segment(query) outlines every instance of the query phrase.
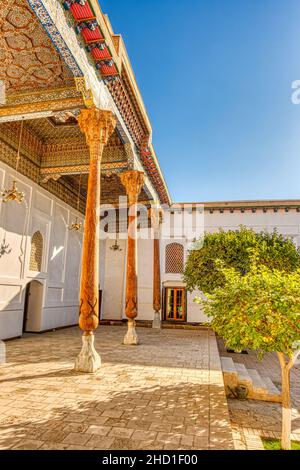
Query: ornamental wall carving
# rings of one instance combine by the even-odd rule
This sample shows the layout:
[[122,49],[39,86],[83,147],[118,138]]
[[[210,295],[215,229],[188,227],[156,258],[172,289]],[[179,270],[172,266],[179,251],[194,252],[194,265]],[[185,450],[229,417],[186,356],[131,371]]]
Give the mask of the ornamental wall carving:
[[57,101],[66,100],[74,98],[78,100],[78,105],[84,105],[81,97],[81,93],[72,87],[65,87],[49,90],[41,90],[33,92],[21,93],[15,93],[7,96],[6,105],[9,106],[38,103],[42,102]]
[[[41,182],[40,173],[40,167],[32,161],[38,157],[31,154],[31,160],[22,155],[19,164],[18,171],[23,175],[27,177],[31,180],[40,185],[61,200],[75,209],[77,209],[77,197],[76,193],[72,187],[62,183],[59,181],[50,181],[45,184]],[[5,143],[4,141],[0,140],[0,160],[14,168],[17,155],[17,151]],[[85,210],[85,201],[81,201],[80,209],[83,214]]]
[[[75,208],[77,207],[78,182],[78,174],[86,173],[82,186],[82,198],[80,208],[83,213],[85,209],[85,194],[87,187],[87,175],[89,171],[89,151],[83,135],[77,126],[56,126],[51,123],[48,118],[25,121],[23,130],[21,146],[21,158],[19,164],[19,172],[39,184],[66,203]],[[101,185],[101,196],[103,201],[109,203],[116,202],[119,195],[126,195],[125,190],[116,174],[128,169],[128,154],[131,159],[133,154],[121,140],[116,131],[110,138],[103,154]],[[20,130],[20,121],[0,123],[0,160],[15,169]],[[74,178],[60,176],[74,173]],[[144,192],[141,196],[144,201],[147,197]],[[83,184],[86,178],[86,185]]]

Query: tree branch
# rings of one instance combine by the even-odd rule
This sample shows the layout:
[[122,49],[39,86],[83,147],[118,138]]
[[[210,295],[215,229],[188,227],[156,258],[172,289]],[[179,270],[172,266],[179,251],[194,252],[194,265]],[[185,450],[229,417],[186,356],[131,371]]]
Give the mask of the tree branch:
[[300,354],[300,349],[296,351],[293,356],[290,360],[288,364],[288,369],[291,369],[295,364]]
[[285,368],[287,364],[286,363],[285,354],[281,352],[277,352],[277,355],[279,359],[280,364],[283,370]]

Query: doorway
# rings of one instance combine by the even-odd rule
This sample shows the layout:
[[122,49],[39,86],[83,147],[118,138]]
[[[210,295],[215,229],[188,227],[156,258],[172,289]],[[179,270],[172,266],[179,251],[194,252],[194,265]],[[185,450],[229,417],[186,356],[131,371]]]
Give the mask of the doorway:
[[183,288],[166,288],[165,305],[165,321],[177,321],[186,322],[186,310],[185,289]]
[[36,332],[40,331],[41,327],[42,310],[43,302],[43,295],[44,285],[38,281],[34,280],[27,284],[25,291],[24,311],[23,320],[23,333],[28,332]]

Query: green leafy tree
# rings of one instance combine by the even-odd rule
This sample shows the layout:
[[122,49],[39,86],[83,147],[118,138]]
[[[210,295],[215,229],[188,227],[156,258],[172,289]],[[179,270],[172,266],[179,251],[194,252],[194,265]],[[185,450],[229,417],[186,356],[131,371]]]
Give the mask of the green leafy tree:
[[222,260],[226,268],[235,268],[240,274],[245,274],[250,271],[252,260],[253,252],[255,252],[259,263],[266,266],[286,272],[292,272],[300,268],[300,255],[291,240],[285,238],[276,232],[270,233],[265,232],[257,233],[242,226],[236,231],[231,230],[227,231],[221,230],[217,233],[206,233],[203,240],[201,248],[192,250],[189,253],[184,273],[184,277],[188,290],[192,291],[198,289],[204,292],[212,293],[215,288],[224,285],[225,280],[224,275],[216,260]]
[[291,409],[290,386],[290,372],[300,353],[299,347],[300,341],[300,270],[292,273],[284,273],[278,270],[272,270],[264,266],[259,266],[255,262],[247,273],[243,275],[237,269],[221,267],[221,263],[217,263],[219,272],[225,282],[219,287],[215,288],[212,294],[207,294],[206,299],[196,299],[203,307],[206,315],[212,320],[210,325],[217,334],[225,339],[227,347],[234,350],[251,349],[256,350],[260,356],[271,351],[277,353],[281,367],[282,379],[282,438],[281,443],[282,449],[291,449]]

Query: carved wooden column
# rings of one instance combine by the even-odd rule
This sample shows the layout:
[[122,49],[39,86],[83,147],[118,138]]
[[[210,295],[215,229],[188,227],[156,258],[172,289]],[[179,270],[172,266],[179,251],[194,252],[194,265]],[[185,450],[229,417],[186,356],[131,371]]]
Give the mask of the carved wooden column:
[[113,114],[109,111],[93,107],[91,108],[82,110],[78,118],[78,122],[81,130],[86,135],[86,140],[90,150],[90,163],[87,196],[84,230],[81,277],[80,298],[79,327],[84,331],[82,339],[83,344],[82,349],[75,362],[75,370],[83,372],[95,372],[101,365],[101,361],[100,357],[94,348],[94,336],[93,331],[98,327],[99,321],[98,311],[99,295],[98,282],[99,284],[99,236],[98,231],[99,227],[100,199],[101,165],[101,161],[104,147],[115,128],[116,120]]
[[127,261],[126,278],[126,303],[125,312],[128,319],[128,330],[123,341],[125,345],[138,345],[138,339],[135,328],[135,319],[138,313],[137,304],[138,289],[137,278],[137,257],[136,255],[137,245],[136,241],[137,237],[137,206],[136,206],[140,192],[144,182],[144,173],[136,170],[130,170],[122,173],[120,176],[121,181],[125,188],[128,198],[129,206],[128,229]]
[[160,263],[160,226],[161,210],[156,207],[152,207],[149,211],[151,222],[153,241],[153,304],[154,316],[152,324],[152,327],[156,329],[161,329],[161,286]]

